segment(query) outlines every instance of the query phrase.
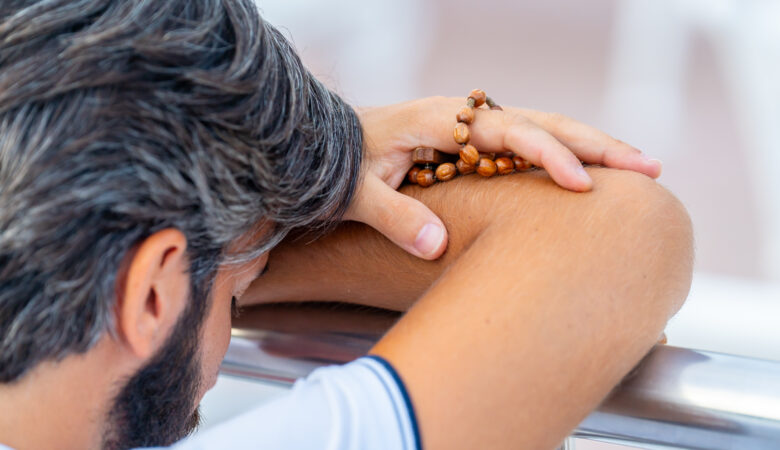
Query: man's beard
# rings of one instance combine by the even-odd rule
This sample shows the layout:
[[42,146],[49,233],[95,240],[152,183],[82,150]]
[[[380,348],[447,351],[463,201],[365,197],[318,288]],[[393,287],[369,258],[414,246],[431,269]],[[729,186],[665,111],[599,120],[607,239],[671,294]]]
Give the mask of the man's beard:
[[103,447],[107,449],[123,449],[139,447],[168,446],[192,433],[200,423],[200,416],[196,404],[202,378],[198,354],[200,327],[203,317],[195,301],[191,301],[165,345],[152,361],[131,378],[116,398],[108,419],[107,431],[104,435]]

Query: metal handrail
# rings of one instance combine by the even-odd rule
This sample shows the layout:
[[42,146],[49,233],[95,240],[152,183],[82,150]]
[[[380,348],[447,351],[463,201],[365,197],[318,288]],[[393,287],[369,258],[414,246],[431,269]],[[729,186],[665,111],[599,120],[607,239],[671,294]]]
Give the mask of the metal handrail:
[[[780,363],[668,346],[657,346],[574,431],[576,437],[621,443],[640,444],[644,447],[712,449],[780,449]],[[230,345],[221,369],[222,373],[289,385],[321,365],[345,363],[364,355],[398,318],[397,313],[369,308],[335,304],[265,305],[248,311],[235,321]]]

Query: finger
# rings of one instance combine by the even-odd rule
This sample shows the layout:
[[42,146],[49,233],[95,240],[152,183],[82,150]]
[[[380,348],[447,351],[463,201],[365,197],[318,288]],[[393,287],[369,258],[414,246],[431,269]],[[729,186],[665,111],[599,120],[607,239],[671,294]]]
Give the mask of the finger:
[[538,166],[544,167],[556,183],[565,188],[575,191],[589,191],[592,187],[592,180],[583,168],[578,158],[566,147],[548,133],[535,125],[528,121],[526,122],[516,122],[508,127],[504,135],[503,147],[520,156]]
[[[482,152],[503,152],[503,135],[513,122],[527,120],[537,125],[569,149],[578,158],[588,163],[604,165],[608,167],[631,170],[643,173],[654,178],[660,176],[662,165],[660,161],[648,157],[635,148],[614,138],[596,129],[559,114],[542,112],[526,109],[505,107],[503,111],[478,109],[473,123],[469,126],[471,131],[471,142]],[[453,141],[452,130],[456,121],[454,116],[459,108],[463,106],[463,100],[455,98],[437,98],[421,103],[417,111],[417,121],[429,124],[418,137],[419,141],[409,146],[421,145],[433,147],[449,153],[456,153],[461,147]]]
[[374,228],[404,250],[418,257],[429,260],[438,258],[445,250],[447,243],[447,231],[441,220],[421,202],[396,191],[370,172],[365,178],[345,218],[351,220],[362,222]]
[[653,178],[658,178],[662,170],[662,164],[660,160],[649,157],[634,147],[614,138],[607,134],[597,129],[560,114],[542,112],[524,109],[519,109],[520,113],[549,133],[562,143],[572,150],[575,155],[587,163],[604,165],[608,167],[636,171],[647,175]]
[[[450,98],[431,98],[419,104],[413,122],[426,125],[420,129],[419,135],[411,135],[407,146],[411,148],[419,146],[432,147],[448,153],[457,153],[462,146],[454,141],[453,130],[456,123],[456,113],[465,103],[462,99]],[[471,137],[470,142],[483,152],[496,152],[507,151],[503,147],[503,136],[508,122],[504,122],[505,114],[501,111],[480,109],[476,111],[474,122],[469,125]]]
[[[499,152],[510,151],[525,158],[533,164],[545,168],[556,183],[565,188],[575,191],[589,191],[592,187],[592,181],[577,157],[565,146],[550,134],[519,114],[508,114],[503,111],[479,109],[473,123],[469,125],[472,144],[481,152]],[[452,131],[455,123],[454,118],[443,121],[441,111],[432,122],[443,122],[433,127],[426,127],[426,133],[420,136],[427,145],[453,154],[461,148],[453,139]],[[448,130],[444,134],[441,130]],[[445,100],[441,103],[449,103]]]

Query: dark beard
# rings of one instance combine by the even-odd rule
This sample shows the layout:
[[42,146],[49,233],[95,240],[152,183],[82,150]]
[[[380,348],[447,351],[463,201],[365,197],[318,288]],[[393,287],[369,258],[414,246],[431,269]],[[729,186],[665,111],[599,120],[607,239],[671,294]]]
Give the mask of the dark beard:
[[200,363],[198,355],[199,336],[203,315],[191,302],[165,345],[152,361],[131,378],[116,398],[108,419],[107,431],[104,436],[103,445],[104,449],[123,449],[139,447],[168,446],[192,433],[201,422],[196,403],[201,382]]

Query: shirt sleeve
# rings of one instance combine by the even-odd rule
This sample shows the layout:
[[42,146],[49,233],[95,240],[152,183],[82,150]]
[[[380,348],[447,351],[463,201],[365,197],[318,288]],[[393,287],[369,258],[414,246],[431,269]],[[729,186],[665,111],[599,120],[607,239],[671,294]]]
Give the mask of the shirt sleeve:
[[297,381],[289,392],[283,396],[206,431],[178,443],[173,448],[181,450],[224,448],[239,449],[287,449],[291,450],[314,449],[374,449],[421,450],[419,431],[412,403],[400,376],[386,360],[376,356],[367,356],[342,366],[331,366],[317,369],[306,378]]

